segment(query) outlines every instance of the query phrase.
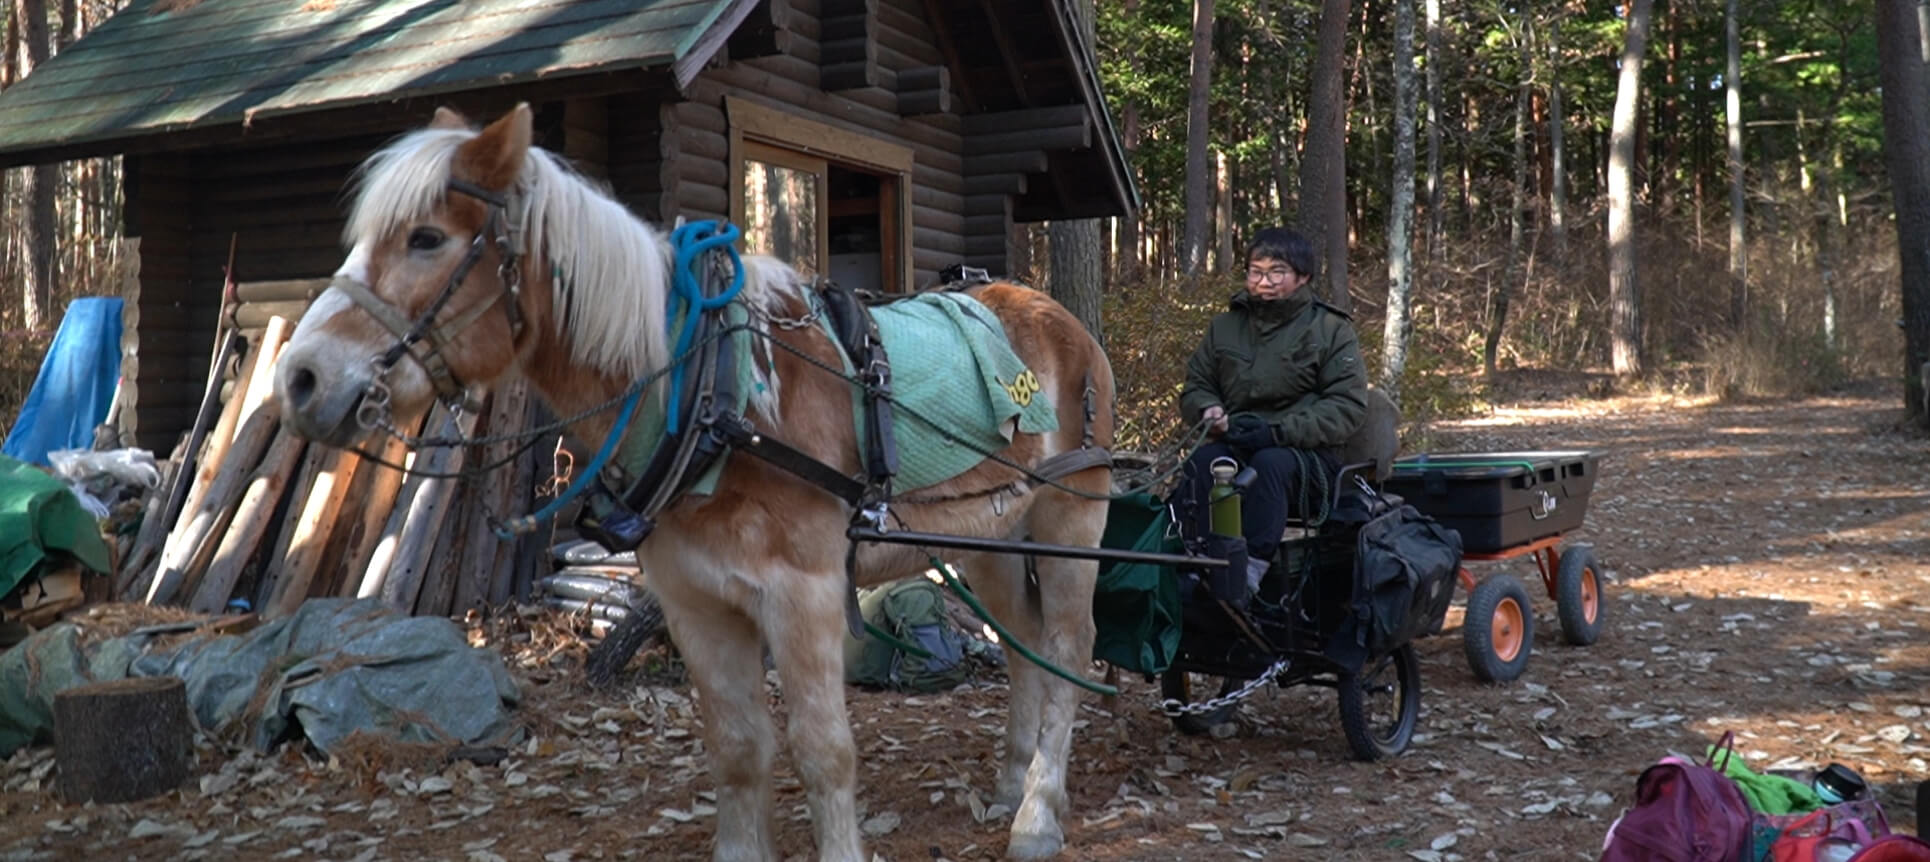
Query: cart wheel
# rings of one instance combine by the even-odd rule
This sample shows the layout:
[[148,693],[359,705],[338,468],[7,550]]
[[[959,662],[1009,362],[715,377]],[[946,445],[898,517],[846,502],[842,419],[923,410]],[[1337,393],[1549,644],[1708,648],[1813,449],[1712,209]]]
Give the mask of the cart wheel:
[[1576,645],[1592,645],[1599,637],[1605,598],[1604,586],[1599,575],[1592,548],[1584,545],[1567,548],[1561,553],[1558,566],[1557,587],[1557,601],[1558,617],[1566,643]]
[[1480,582],[1469,595],[1463,627],[1464,648],[1468,662],[1476,677],[1487,682],[1503,682],[1515,680],[1524,671],[1532,649],[1534,619],[1527,591],[1521,581],[1511,575],[1496,574]]
[[1421,691],[1420,669],[1416,653],[1410,642],[1373,662],[1358,674],[1343,675],[1339,681],[1338,694],[1341,724],[1353,756],[1362,762],[1400,755],[1410,744],[1418,722]]
[[[1244,684],[1244,680],[1193,673],[1171,668],[1160,675],[1161,694],[1164,699],[1175,700],[1183,704],[1191,704],[1232,692]],[[1176,729],[1187,735],[1209,735],[1215,727],[1235,721],[1239,708],[1236,702],[1202,713],[1171,716]]]

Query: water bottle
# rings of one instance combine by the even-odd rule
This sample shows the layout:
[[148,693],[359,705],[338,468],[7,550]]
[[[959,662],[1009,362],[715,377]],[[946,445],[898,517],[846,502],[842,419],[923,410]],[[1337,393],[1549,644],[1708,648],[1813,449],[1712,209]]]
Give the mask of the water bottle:
[[1215,458],[1209,467],[1213,482],[1209,494],[1210,530],[1213,534],[1229,537],[1243,536],[1240,494],[1232,482],[1240,468],[1236,460],[1226,457]]

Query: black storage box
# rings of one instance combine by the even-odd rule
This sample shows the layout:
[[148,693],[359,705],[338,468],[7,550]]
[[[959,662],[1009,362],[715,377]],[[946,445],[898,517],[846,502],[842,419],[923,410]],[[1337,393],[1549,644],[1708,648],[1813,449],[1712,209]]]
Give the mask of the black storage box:
[[1581,527],[1588,497],[1595,482],[1600,453],[1589,451],[1534,451],[1415,455],[1395,460],[1393,473],[1383,484],[1383,489],[1403,496],[1409,504],[1461,533],[1465,552],[1489,554]]

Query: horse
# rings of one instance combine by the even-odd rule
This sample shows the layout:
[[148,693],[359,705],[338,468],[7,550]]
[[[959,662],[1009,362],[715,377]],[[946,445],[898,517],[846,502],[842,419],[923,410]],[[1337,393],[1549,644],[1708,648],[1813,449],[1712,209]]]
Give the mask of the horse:
[[[672,290],[673,248],[664,229],[645,222],[555,154],[532,145],[532,112],[520,104],[480,130],[449,108],[375,152],[356,171],[343,241],[347,254],[326,291],[314,300],[280,355],[275,383],[284,423],[308,440],[337,447],[357,447],[395,424],[369,421],[370,410],[401,418],[520,374],[560,417],[591,413],[570,432],[580,440],[603,440],[617,422],[606,406],[673,361],[665,291]],[[761,459],[728,456],[709,495],[686,495],[665,509],[636,554],[696,688],[717,812],[712,856],[718,860],[775,860],[772,772],[777,745],[765,688],[765,646],[775,662],[791,758],[808,800],[815,850],[825,860],[864,860],[856,810],[856,749],[847,713],[841,651],[853,581],[847,566],[854,505]],[[1074,316],[1046,295],[1016,283],[994,282],[968,292],[998,317],[1012,348],[1053,401],[1057,431],[1013,434],[998,456],[890,508],[903,529],[1094,548],[1101,542],[1112,484],[1107,460],[1049,482],[1026,481],[1025,469],[1081,447],[1109,450],[1113,439],[1113,377],[1104,351]],[[820,327],[795,325],[812,315],[809,280],[782,260],[745,254],[739,293],[750,327],[736,336],[768,342],[744,416],[756,429],[849,476],[862,474],[851,381],[814,366],[838,367],[840,345]],[[1014,659],[1009,668],[1009,709],[995,799],[1013,812],[1007,849],[1010,858],[1044,858],[1064,849],[1068,761],[1080,690],[1040,668]],[[1062,669],[1090,667],[1096,560],[1039,556],[1030,574],[1024,557],[980,550],[956,556],[975,594],[1016,639]],[[866,543],[855,549],[855,584],[874,584],[924,570],[929,558],[914,546]],[[660,377],[641,390],[643,409],[663,409],[666,385]]]

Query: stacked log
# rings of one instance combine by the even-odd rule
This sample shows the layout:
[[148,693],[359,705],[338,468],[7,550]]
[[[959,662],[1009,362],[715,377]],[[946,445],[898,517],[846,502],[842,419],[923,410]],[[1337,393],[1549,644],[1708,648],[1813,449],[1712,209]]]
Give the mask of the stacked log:
[[[244,605],[270,618],[286,615],[312,596],[380,596],[397,611],[456,616],[522,598],[537,573],[520,570],[544,560],[522,544],[549,545],[549,529],[507,541],[498,539],[490,523],[524,513],[538,484],[549,481],[554,437],[523,449],[510,443],[413,449],[399,437],[377,435],[356,452],[309,444],[282,423],[272,389],[276,357],[293,326],[279,313],[222,334],[246,343],[231,384],[215,373],[209,381],[208,409],[163,471],[175,477],[149,495],[148,519],[125,555],[116,582],[121,598],[213,612]],[[531,426],[535,405],[523,381],[514,380],[483,396],[478,413],[453,412],[440,405],[400,430],[405,434],[449,438],[511,433]],[[261,306],[300,313],[272,290]]]

